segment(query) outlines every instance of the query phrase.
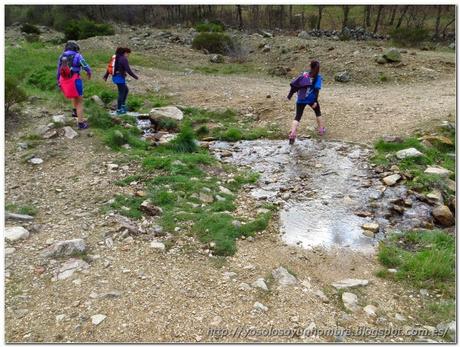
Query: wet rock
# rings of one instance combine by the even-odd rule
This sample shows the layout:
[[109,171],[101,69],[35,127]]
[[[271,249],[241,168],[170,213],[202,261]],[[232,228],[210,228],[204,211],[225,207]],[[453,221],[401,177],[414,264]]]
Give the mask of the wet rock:
[[30,221],[34,220],[34,217],[32,216],[20,214],[5,212],[5,219],[8,220],[28,221]]
[[348,292],[344,292],[342,295],[342,301],[346,309],[347,309],[353,312],[357,311],[359,307],[358,306],[358,299],[356,295],[352,293]]
[[374,233],[377,233],[379,230],[379,224],[375,223],[366,223],[362,225],[362,229],[370,231]]
[[340,281],[332,283],[332,286],[336,288],[336,289],[355,288],[353,287],[367,286],[369,282],[368,280],[356,279],[345,279]]
[[84,239],[74,239],[70,240],[58,241],[52,245],[45,250],[41,254],[42,257],[56,257],[69,256],[78,255],[86,252],[86,245]]
[[455,221],[455,220],[452,213],[448,207],[444,205],[441,205],[437,206],[433,209],[432,214],[436,221],[441,225],[445,227],[448,227],[454,225]]
[[97,314],[92,316],[91,317],[92,324],[97,326],[98,325],[104,321],[107,317],[106,315],[101,314]]
[[423,153],[422,153],[415,148],[409,148],[401,150],[397,152],[396,151],[396,156],[399,160],[400,159],[410,158],[423,156]]
[[153,108],[150,112],[149,114],[152,119],[158,119],[163,117],[172,119],[179,120],[179,121],[183,119],[183,112],[178,108],[174,106],[167,106],[165,107]]
[[395,185],[398,181],[402,178],[401,175],[397,174],[392,174],[394,175],[390,175],[383,178],[383,181],[386,185],[391,186]]
[[334,77],[335,81],[345,83],[349,82],[351,80],[351,76],[349,72],[347,71],[344,71],[336,73]]
[[265,312],[268,311],[268,307],[259,302],[256,302],[253,307],[256,309],[256,310]]
[[272,271],[272,274],[275,280],[282,286],[286,286],[293,285],[297,284],[297,279],[291,274],[283,267],[280,267]]
[[150,245],[150,247],[156,250],[161,251],[165,251],[165,245],[161,242],[156,241],[152,241]]
[[160,215],[162,213],[162,209],[161,208],[154,205],[148,200],[146,200],[142,202],[140,206],[140,210],[147,214],[147,215],[154,216]]
[[452,173],[451,171],[441,167],[428,167],[424,172],[424,173],[429,174],[438,175],[442,177],[447,177]]
[[5,239],[8,241],[12,242],[17,241],[23,239],[27,239],[29,236],[29,231],[22,227],[18,226],[19,227],[6,227],[5,230]]
[[97,104],[98,106],[103,107],[106,105],[104,103],[98,95],[93,95],[91,98],[91,100]]
[[376,316],[376,312],[377,308],[373,305],[368,305],[363,308],[363,309],[366,314],[371,317],[375,317]]
[[213,63],[224,63],[225,61],[224,57],[222,55],[218,54],[215,54],[210,57],[210,62]]
[[39,165],[43,163],[44,162],[43,159],[35,157],[33,158],[32,158],[28,161],[32,164],[35,165]]
[[265,291],[268,291],[268,288],[265,282],[264,278],[259,278],[251,285],[255,288],[258,288]]
[[64,263],[62,265],[57,272],[53,278],[54,281],[58,280],[62,280],[66,279],[70,277],[78,270],[84,270],[89,268],[89,264],[82,260],[80,259],[72,258],[70,259]]
[[401,60],[401,55],[399,50],[395,48],[389,48],[383,55],[384,58],[390,62],[400,62]]
[[78,133],[73,129],[69,126],[66,126],[63,128],[64,132],[64,136],[69,139],[73,139],[77,137],[78,135]]

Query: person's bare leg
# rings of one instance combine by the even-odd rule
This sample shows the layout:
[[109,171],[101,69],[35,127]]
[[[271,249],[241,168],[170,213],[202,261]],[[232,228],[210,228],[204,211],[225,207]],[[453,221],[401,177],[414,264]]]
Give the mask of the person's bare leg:
[[84,122],[83,111],[83,98],[81,97],[80,97],[73,99],[74,101],[74,105],[77,111],[77,118],[79,123],[80,123]]
[[299,124],[299,121],[295,120],[293,120],[291,128],[291,133],[296,132]]
[[316,117],[317,124],[319,129],[322,128],[326,127],[325,126],[324,120],[322,116],[318,116],[320,117]]

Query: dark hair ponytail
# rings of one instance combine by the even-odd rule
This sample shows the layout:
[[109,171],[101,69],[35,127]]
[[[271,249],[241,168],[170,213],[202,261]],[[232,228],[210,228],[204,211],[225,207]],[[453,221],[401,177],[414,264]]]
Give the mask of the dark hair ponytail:
[[119,46],[116,50],[115,54],[118,55],[123,55],[125,53],[131,53],[131,52],[130,48],[120,47]]
[[316,78],[319,73],[320,69],[320,63],[318,61],[314,60],[312,60],[310,64],[310,75],[315,78]]

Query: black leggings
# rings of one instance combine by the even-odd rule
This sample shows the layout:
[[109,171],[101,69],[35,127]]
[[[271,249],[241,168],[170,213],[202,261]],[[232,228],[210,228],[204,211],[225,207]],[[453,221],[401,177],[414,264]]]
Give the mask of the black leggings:
[[129,90],[126,83],[119,83],[118,85],[117,83],[118,91],[118,96],[117,105],[117,109],[121,109],[122,105],[125,105]]
[[295,120],[300,122],[301,119],[305,108],[308,105],[314,110],[316,117],[320,117],[321,115],[320,106],[318,102],[316,102],[317,104],[316,108],[314,108],[312,107],[313,103],[311,104],[307,104],[297,103],[296,106],[296,113]]

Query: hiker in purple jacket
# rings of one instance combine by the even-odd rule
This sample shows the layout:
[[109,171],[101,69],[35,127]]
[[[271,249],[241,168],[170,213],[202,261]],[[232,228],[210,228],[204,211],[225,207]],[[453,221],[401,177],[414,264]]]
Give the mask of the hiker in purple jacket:
[[310,64],[310,71],[301,74],[290,83],[291,89],[286,99],[290,100],[295,92],[297,93],[296,110],[296,115],[293,121],[290,134],[289,135],[289,143],[294,144],[297,134],[297,129],[305,108],[308,105],[314,110],[318,127],[318,132],[320,136],[324,135],[326,130],[325,128],[324,121],[321,115],[320,105],[318,101],[319,91],[322,85],[322,77],[319,73],[320,65],[318,61],[313,60]]
[[56,76],[58,85],[64,94],[65,97],[72,100],[73,107],[72,116],[78,118],[78,129],[84,129],[88,128],[88,124],[83,115],[83,83],[80,77],[81,69],[85,70],[85,71],[89,80],[92,73],[91,69],[81,54],[79,45],[74,41],[68,41],[65,46],[64,51],[59,57],[57,67],[57,72]]
[[[138,76],[131,70],[129,65],[128,58],[131,51],[129,48],[117,47],[115,54],[115,63],[113,71],[112,82],[117,85],[118,89],[117,110],[117,115],[127,114],[126,101],[128,94],[129,90],[127,86],[126,79],[127,74],[137,80]],[[110,73],[107,71],[103,78],[106,81]]]

